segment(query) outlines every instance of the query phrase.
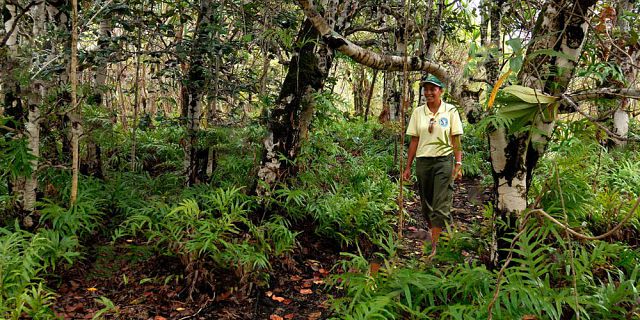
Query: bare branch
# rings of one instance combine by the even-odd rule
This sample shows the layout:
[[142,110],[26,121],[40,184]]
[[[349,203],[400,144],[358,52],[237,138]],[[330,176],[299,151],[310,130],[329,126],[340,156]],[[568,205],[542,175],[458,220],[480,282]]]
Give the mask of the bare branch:
[[[627,141],[640,141],[640,139],[621,136],[615,133],[610,130],[605,126],[601,124],[595,119],[579,109],[576,103],[568,96],[563,94],[561,97],[566,102],[577,112],[593,123],[608,134],[609,136],[614,138],[618,140]],[[640,96],[636,96],[637,99]]]
[[20,10],[22,11],[16,16],[15,21],[11,28],[0,41],[0,47],[5,45],[8,40],[15,30],[19,22],[19,21],[26,12],[28,12],[31,7],[41,3],[41,2],[36,1],[32,1]]
[[359,26],[357,27],[350,28],[344,31],[345,36],[346,35],[350,35],[357,32],[367,32],[379,34],[388,32],[392,31],[396,28],[389,27],[380,29],[373,28],[371,27]]
[[375,69],[391,71],[402,71],[405,60],[407,64],[407,71],[422,71],[432,73],[446,83],[453,84],[446,69],[442,66],[436,63],[417,57],[406,57],[391,55],[382,55],[358,46],[334,31],[317,11],[310,0],[300,0],[298,1],[308,18],[313,24],[328,45],[332,48],[337,50],[350,57],[359,63]]
[[565,95],[571,100],[575,102],[604,98],[604,99],[627,98],[636,99],[640,99],[640,89],[632,88],[602,88],[598,89],[579,92],[571,93]]

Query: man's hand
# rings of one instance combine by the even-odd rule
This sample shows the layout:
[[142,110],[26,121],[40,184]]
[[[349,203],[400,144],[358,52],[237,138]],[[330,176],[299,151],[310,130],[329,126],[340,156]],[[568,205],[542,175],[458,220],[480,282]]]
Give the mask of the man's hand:
[[409,168],[405,169],[402,175],[402,177],[403,181],[407,181],[410,180],[411,176],[411,170],[412,169]]
[[462,177],[462,169],[460,164],[455,164],[452,174],[452,178],[455,180],[460,180]]

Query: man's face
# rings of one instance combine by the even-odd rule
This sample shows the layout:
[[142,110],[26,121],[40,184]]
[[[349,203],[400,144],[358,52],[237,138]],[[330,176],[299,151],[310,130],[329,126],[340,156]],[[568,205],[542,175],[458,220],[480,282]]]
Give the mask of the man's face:
[[427,103],[436,102],[440,101],[440,97],[442,93],[442,89],[434,84],[428,83],[424,85],[424,93],[423,91]]

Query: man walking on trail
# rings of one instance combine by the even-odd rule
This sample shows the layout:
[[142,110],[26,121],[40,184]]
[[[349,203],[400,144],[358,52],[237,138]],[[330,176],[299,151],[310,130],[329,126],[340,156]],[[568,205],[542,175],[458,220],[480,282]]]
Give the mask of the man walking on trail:
[[454,106],[440,100],[445,85],[437,77],[430,75],[421,79],[421,85],[427,104],[417,107],[412,114],[405,134],[412,136],[408,151],[407,165],[402,175],[403,180],[410,179],[412,162],[416,157],[416,173],[421,201],[421,209],[431,231],[431,254],[427,257],[430,259],[435,256],[438,240],[446,221],[450,220],[453,190],[453,180],[462,177],[461,166],[462,157],[460,137],[463,133],[462,125],[459,114]]

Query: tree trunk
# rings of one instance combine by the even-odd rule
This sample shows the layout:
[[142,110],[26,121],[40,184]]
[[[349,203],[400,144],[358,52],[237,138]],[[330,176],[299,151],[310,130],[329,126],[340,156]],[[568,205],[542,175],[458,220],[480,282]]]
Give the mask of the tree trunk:
[[79,140],[81,133],[81,114],[80,107],[77,100],[77,88],[78,84],[77,73],[77,52],[78,30],[78,0],[72,0],[71,3],[72,16],[71,35],[71,61],[69,70],[69,74],[71,82],[71,110],[69,117],[71,120],[71,131],[72,165],[72,178],[70,196],[70,205],[74,205],[77,202],[79,170]]
[[[36,207],[37,175],[40,153],[40,106],[44,94],[42,81],[32,80],[29,86],[21,86],[19,81],[14,76],[20,68],[27,71],[30,66],[20,66],[16,59],[19,45],[18,26],[19,13],[17,4],[8,0],[3,7],[3,11],[7,14],[3,30],[2,39],[6,38],[5,47],[0,48],[0,55],[2,59],[0,67],[3,71],[0,80],[3,88],[2,97],[6,113],[15,120],[7,126],[15,130],[15,137],[19,139],[26,137],[30,155],[34,158],[29,162],[30,173],[9,182],[9,191],[18,195],[17,210],[24,218],[23,223],[26,227],[30,227],[34,224],[31,215]],[[41,36],[44,31],[44,24],[41,20],[44,12],[44,3],[35,3],[32,9],[34,22],[32,30],[33,37]]]
[[[82,160],[81,173],[89,176],[93,176],[97,178],[102,179],[104,175],[102,170],[101,151],[100,147],[90,134],[86,140],[86,157]],[[99,106],[103,106],[105,110],[109,110],[106,97],[108,90],[107,86],[108,64],[105,58],[101,58],[96,65],[95,76],[95,84],[93,101]],[[100,21],[99,36],[97,44],[102,53],[107,52],[111,36],[111,32],[110,17],[105,17]]]
[[[502,49],[499,30],[502,17],[502,1],[497,2],[485,1],[482,6],[485,11],[483,17],[488,14],[489,21],[483,21],[482,27],[484,31],[482,38],[485,47],[489,48],[489,53],[485,61],[484,66],[486,74],[486,79],[488,83],[496,85],[499,77],[500,70],[497,53]],[[498,217],[494,211],[491,219],[492,227],[492,234],[490,246],[490,265],[497,266],[499,258],[498,255],[498,243],[499,235],[498,235],[495,222]],[[475,121],[476,116],[472,114],[467,114],[470,122],[472,117]],[[488,24],[490,24],[490,33],[487,32],[488,28]],[[494,140],[494,144],[499,144],[498,140]],[[497,185],[494,185],[494,190],[497,190]],[[503,166],[499,164],[498,168]],[[494,183],[496,180],[494,175]],[[494,137],[498,139],[501,137]],[[503,148],[508,146],[504,145]]]
[[[525,132],[511,132],[506,128],[498,128],[489,133],[490,150],[495,197],[494,210],[506,223],[507,227],[498,229],[498,249],[508,248],[511,244],[503,239],[515,230],[516,220],[527,207],[527,196],[531,181],[532,173],[539,159],[543,154],[555,125],[555,116],[538,114],[531,124],[533,129]],[[579,59],[586,34],[588,17],[596,0],[574,2],[563,1],[559,3],[552,1],[546,3],[538,18],[538,24],[532,35],[532,42],[529,46],[528,53],[548,49],[561,52],[560,56],[536,55],[527,59],[518,78],[522,84],[551,95],[561,94],[565,91],[572,76],[576,62]],[[500,255],[506,255],[505,251],[500,251]]]
[[369,116],[371,102],[374,90],[375,90],[375,86],[377,79],[378,74],[379,72],[378,70],[374,70],[373,74],[373,78],[370,85],[366,101],[365,108],[364,121],[367,122],[368,120],[368,114]]
[[[632,47],[633,40],[631,38],[631,27],[628,20],[618,17],[617,21],[617,25],[620,31],[621,39],[610,39],[612,46],[617,42],[617,48],[611,48],[614,53],[613,58],[620,67],[625,80],[629,84],[635,84],[637,76],[637,68],[634,67],[634,63],[640,59],[640,50],[634,49]],[[624,98],[620,101],[619,109],[614,112],[612,133],[613,132],[622,137],[627,137],[629,129],[629,115],[630,105],[637,103],[637,101]],[[617,5],[616,11],[618,16],[624,11],[632,12],[634,4],[632,0],[620,0]],[[626,140],[613,138],[611,139],[613,144],[618,147],[622,147],[626,145]],[[612,36],[608,29],[607,32],[609,36]]]
[[[298,34],[297,43],[304,44],[291,59],[288,71],[275,106],[270,112],[267,136],[264,140],[265,152],[258,174],[259,178],[270,186],[285,179],[295,171],[295,166],[289,161],[281,161],[279,157],[283,156],[290,160],[294,160],[299,153],[302,133],[307,131],[308,121],[305,116],[313,112],[312,94],[321,90],[330,69],[333,58],[332,53],[324,44],[318,41],[319,35],[308,20],[305,20]],[[258,194],[263,194],[269,191],[258,186]]]
[[198,141],[201,131],[201,123],[204,111],[203,108],[203,96],[210,77],[205,63],[205,58],[210,49],[208,45],[210,36],[210,26],[211,18],[214,13],[213,0],[202,0],[200,4],[200,10],[196,26],[193,44],[191,50],[190,59],[186,80],[183,84],[182,97],[182,117],[187,132],[187,136],[183,143],[183,147],[185,151],[184,168],[186,175],[186,181],[189,186],[200,182],[204,182],[208,181],[207,172],[207,165],[209,153],[208,150],[199,146]]
[[[283,182],[297,170],[294,162],[300,150],[302,138],[307,134],[314,108],[313,94],[321,90],[328,75],[333,61],[334,53],[327,43],[321,41],[321,36],[310,19],[305,19],[298,33],[296,43],[303,44],[296,52],[291,59],[286,77],[275,105],[269,112],[267,137],[263,140],[265,148],[257,177],[266,184],[259,184],[255,191],[259,194],[267,194],[279,182]],[[343,1],[342,12],[336,12],[338,7],[337,3],[328,6],[325,14],[336,24],[329,27],[340,30],[348,23],[350,11],[355,11],[358,2],[352,1]],[[281,156],[285,157],[288,161],[281,161]]]

